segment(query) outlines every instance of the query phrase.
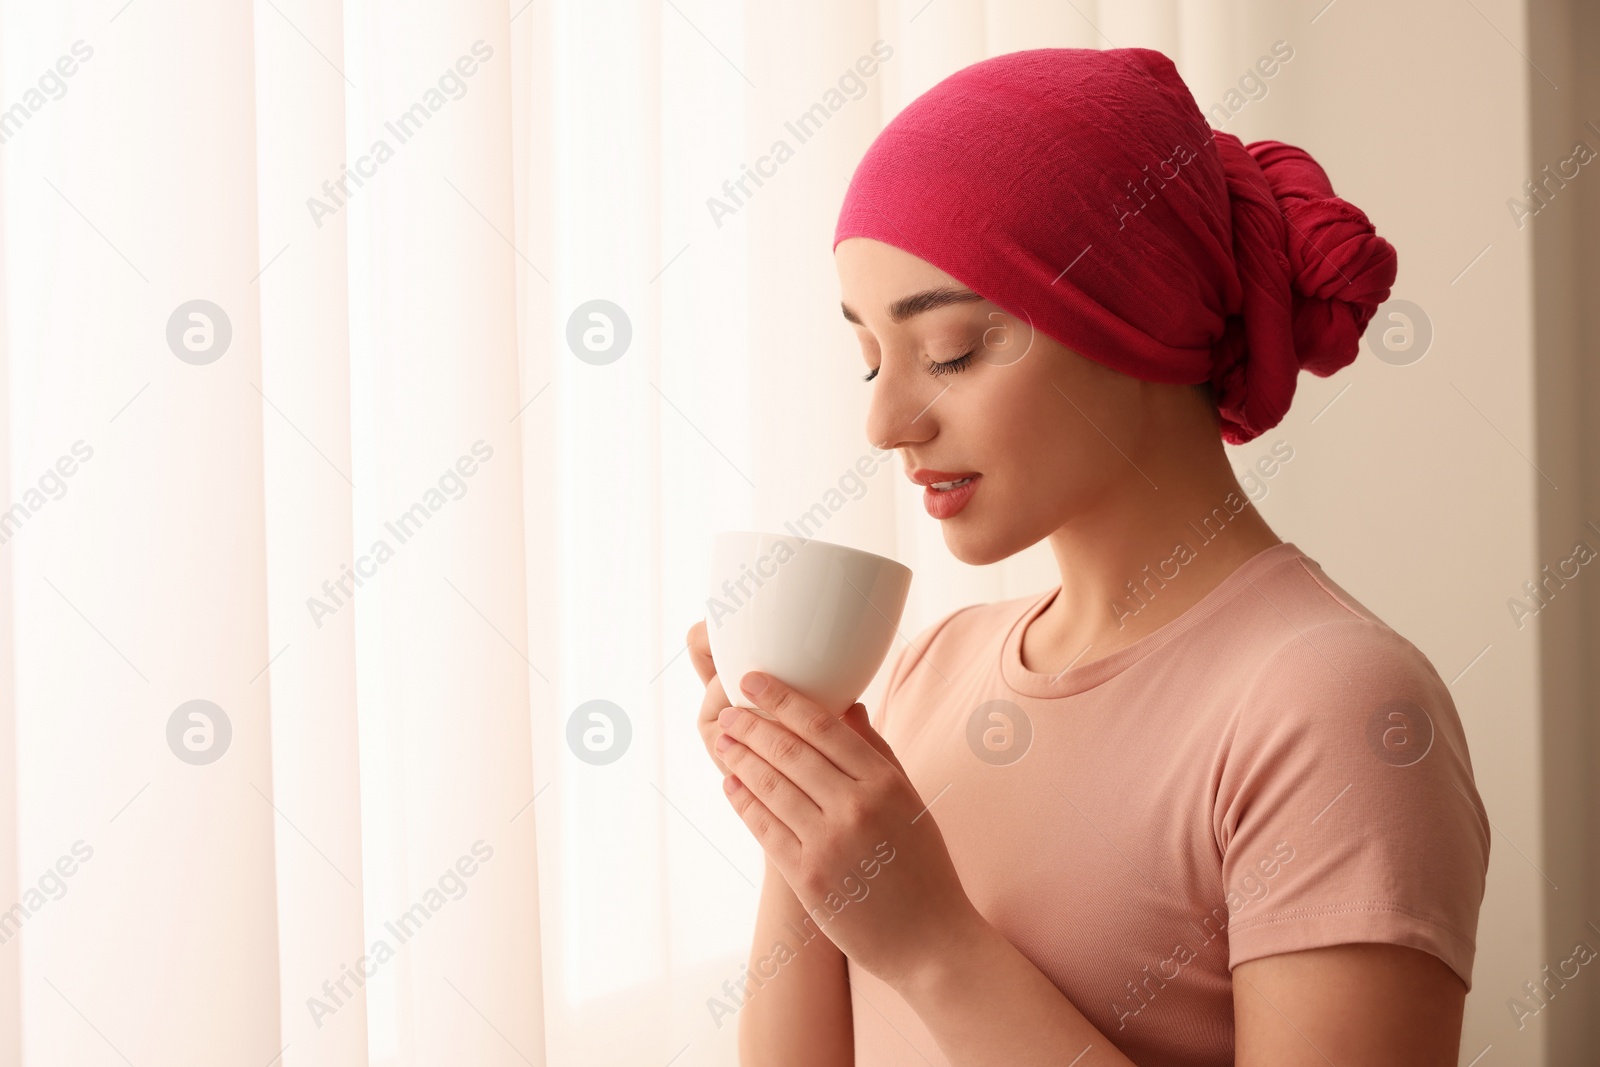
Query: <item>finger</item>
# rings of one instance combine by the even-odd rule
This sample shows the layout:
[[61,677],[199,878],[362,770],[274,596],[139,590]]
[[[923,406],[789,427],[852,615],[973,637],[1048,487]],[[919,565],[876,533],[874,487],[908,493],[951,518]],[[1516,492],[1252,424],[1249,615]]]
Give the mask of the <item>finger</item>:
[[720,680],[714,675],[705,691],[701,707],[697,715],[697,727],[708,754],[722,775],[728,774],[728,769],[718,755],[714,747],[714,742],[725,732],[718,721],[718,715],[722,708],[727,707],[729,702]]
[[736,811],[768,856],[783,867],[800,855],[800,841],[787,826],[780,820],[736,777],[730,775],[724,779],[724,792]]
[[[753,670],[739,680],[739,688],[760,708],[770,713],[797,736],[821,753],[843,772],[858,780],[863,780],[882,768],[882,758],[870,744],[853,729],[845,725],[836,714],[827,711],[779,679]],[[751,685],[764,679],[764,687],[758,692],[752,691]]]
[[903,772],[903,767],[887,741],[871,725],[869,716],[864,704],[857,702],[850,707],[841,719],[850,726],[882,756]]
[[706,623],[703,619],[698,621],[689,629],[686,639],[691,661],[702,683],[706,684],[716,673],[711,651]]
[[783,725],[765,718],[753,711],[739,708],[724,708],[717,721],[726,735],[741,743],[792,782],[820,809],[828,809],[836,800],[840,792],[854,784],[854,780],[809,744]]
[[698,718],[702,724],[715,724],[719,712],[731,703],[719,677],[713,675],[707,684]]
[[[750,792],[798,838],[803,839],[814,832],[822,819],[822,810],[815,801],[790,778],[756,752],[739,741],[730,733],[717,741],[716,746],[721,758],[733,775]],[[747,720],[757,717],[747,711],[740,718]]]

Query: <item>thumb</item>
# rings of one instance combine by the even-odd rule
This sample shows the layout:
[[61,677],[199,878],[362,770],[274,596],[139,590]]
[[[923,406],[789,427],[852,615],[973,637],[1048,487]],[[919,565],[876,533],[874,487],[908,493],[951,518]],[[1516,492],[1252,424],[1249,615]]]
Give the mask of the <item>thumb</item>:
[[863,703],[856,702],[841,716],[842,720],[853,729],[899,770],[905,772],[897,757],[888,743],[870,724],[869,715]]

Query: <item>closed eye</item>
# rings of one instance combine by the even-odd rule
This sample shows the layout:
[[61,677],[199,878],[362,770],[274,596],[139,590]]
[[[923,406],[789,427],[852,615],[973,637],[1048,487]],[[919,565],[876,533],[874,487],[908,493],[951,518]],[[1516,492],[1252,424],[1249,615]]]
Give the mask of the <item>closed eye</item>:
[[942,363],[930,361],[927,365],[928,372],[937,375],[944,375],[957,373],[967,368],[976,350],[974,350],[954,359]]
[[[960,372],[968,367],[976,349],[956,358],[944,362],[928,361],[926,367],[929,373],[938,376],[946,375]],[[870,382],[877,376],[879,368],[873,368],[870,372],[862,377],[863,381]]]

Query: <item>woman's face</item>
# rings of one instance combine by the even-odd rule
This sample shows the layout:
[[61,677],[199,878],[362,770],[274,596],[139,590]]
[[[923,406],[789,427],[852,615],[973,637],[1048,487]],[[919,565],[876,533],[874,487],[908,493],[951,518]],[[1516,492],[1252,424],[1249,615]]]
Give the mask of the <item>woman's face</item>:
[[[1118,493],[1144,492],[1150,485],[1134,466],[1145,449],[1151,414],[1146,383],[1085,358],[976,294],[946,273],[901,249],[869,238],[853,237],[840,242],[835,251],[844,313],[857,333],[866,367],[875,373],[866,432],[870,443],[900,450],[908,476],[922,469],[976,477],[963,507],[940,520],[947,546],[957,558],[974,565],[998,561],[1032,545]],[[924,490],[924,507],[942,503],[935,490]]]

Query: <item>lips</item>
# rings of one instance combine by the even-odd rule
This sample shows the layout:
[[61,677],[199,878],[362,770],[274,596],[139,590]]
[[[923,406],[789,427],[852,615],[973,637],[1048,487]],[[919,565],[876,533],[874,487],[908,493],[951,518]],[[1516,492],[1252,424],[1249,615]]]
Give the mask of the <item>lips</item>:
[[914,483],[941,491],[956,487],[952,484],[977,477],[978,472],[970,471],[947,471],[924,468],[918,468],[907,473]]
[[951,519],[966,508],[981,485],[981,475],[974,473],[947,480],[935,480],[925,484],[923,499],[924,507],[933,518],[941,520]]

